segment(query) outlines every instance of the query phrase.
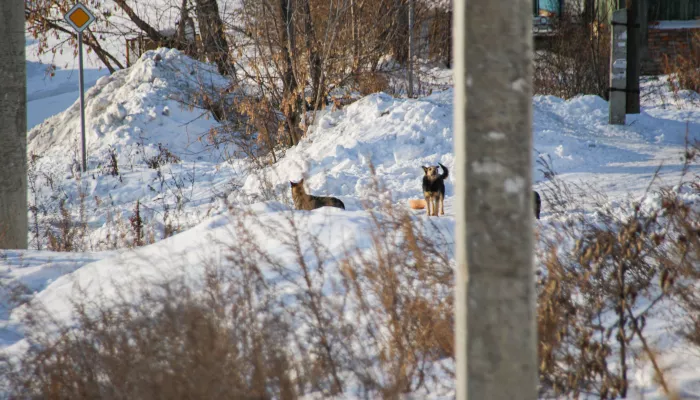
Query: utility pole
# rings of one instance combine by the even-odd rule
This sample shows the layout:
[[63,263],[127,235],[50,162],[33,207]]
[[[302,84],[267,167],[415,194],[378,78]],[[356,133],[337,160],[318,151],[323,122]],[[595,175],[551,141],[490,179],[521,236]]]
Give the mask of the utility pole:
[[620,9],[613,12],[612,19],[612,23],[610,69],[609,124],[624,125],[626,122],[626,118],[628,70],[629,67],[627,55],[627,11],[624,9]]
[[454,125],[456,195],[456,333],[457,400],[533,400],[537,399],[536,303],[533,262],[533,232],[534,226],[532,180],[532,58],[533,50],[532,27],[532,0],[495,1],[489,0],[454,1],[454,80],[455,84]]
[[640,20],[640,4],[639,0],[627,0],[626,6],[627,10],[627,57],[626,110],[627,114],[640,114],[640,86],[639,82],[640,76],[640,28],[639,24]]
[[24,1],[3,1],[0,6],[0,69],[0,139],[0,249],[26,249],[28,232],[27,205],[26,104],[26,70],[24,24]]

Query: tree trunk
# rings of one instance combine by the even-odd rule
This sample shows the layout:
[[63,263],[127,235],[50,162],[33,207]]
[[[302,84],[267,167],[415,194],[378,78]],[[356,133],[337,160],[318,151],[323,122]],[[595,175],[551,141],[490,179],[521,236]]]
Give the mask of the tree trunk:
[[28,233],[26,127],[26,73],[23,2],[15,1],[4,1],[0,7],[0,34],[3,39],[0,42],[0,74],[3,78],[0,87],[0,127],[0,209],[0,249],[26,249]]
[[358,19],[357,0],[350,0],[351,25],[352,45],[353,56],[352,71],[356,78],[359,73],[360,56],[358,24]]
[[406,63],[408,59],[408,8],[406,2],[408,0],[394,0],[393,7],[394,18],[393,25],[393,30],[391,38],[392,50],[396,61],[402,64]]
[[316,105],[318,101],[323,95],[324,90],[321,77],[322,73],[322,69],[321,58],[317,46],[317,40],[313,24],[312,16],[310,8],[310,0],[303,0],[304,10],[303,8],[305,23],[305,42],[307,49],[308,60],[312,89],[312,94],[313,104]]
[[293,24],[293,11],[291,0],[280,0],[281,13],[284,27],[281,31],[282,41],[287,46],[282,49],[285,62],[285,71],[283,75],[283,92],[282,111],[285,116],[290,140],[290,145],[296,145],[300,136],[298,127],[301,120],[302,102],[301,96],[298,92],[298,83],[294,71],[293,56],[296,50],[295,41],[295,32]]
[[114,0],[117,6],[119,6],[127,15],[132,22],[154,42],[158,43],[165,47],[175,48],[177,47],[173,39],[163,35],[156,29],[138,16],[134,10],[126,3],[126,0]]
[[219,73],[223,75],[231,75],[235,77],[235,70],[233,66],[229,61],[229,48],[224,29],[224,25],[219,12],[218,5],[216,0],[195,0],[197,18],[199,26],[203,51],[210,61],[214,62],[217,66]]
[[188,0],[182,0],[180,12],[180,17],[177,28],[176,41],[185,54],[193,58],[198,58],[198,53],[195,32],[194,22],[190,15],[188,5]]

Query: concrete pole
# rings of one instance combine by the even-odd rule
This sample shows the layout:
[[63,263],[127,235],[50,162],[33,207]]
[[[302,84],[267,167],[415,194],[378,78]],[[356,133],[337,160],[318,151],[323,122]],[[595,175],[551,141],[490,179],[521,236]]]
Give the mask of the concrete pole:
[[533,262],[532,125],[532,0],[495,1],[489,0],[454,1],[454,22],[455,86],[454,127],[457,224],[456,229],[456,351],[458,400],[533,400],[537,398],[536,303]]
[[2,1],[0,5],[0,53],[0,114],[0,249],[26,249],[28,232],[27,203],[26,111],[26,71],[24,25],[24,1]]
[[627,20],[627,10],[621,9],[613,12],[612,20],[613,22],[611,40],[610,75],[609,116],[609,124],[624,125],[626,121],[626,113],[627,97],[626,93],[627,77],[627,30],[626,26]]

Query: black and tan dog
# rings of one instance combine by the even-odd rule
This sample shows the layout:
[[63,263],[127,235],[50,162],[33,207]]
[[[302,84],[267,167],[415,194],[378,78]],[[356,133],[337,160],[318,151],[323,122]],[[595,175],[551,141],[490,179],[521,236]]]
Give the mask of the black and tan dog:
[[449,171],[444,165],[438,163],[444,172],[440,175],[439,173],[438,166],[422,167],[425,174],[423,178],[422,188],[426,204],[427,212],[427,216],[438,216],[438,208],[440,212],[440,215],[444,215],[444,205],[445,189],[444,180],[448,177]]
[[302,179],[297,183],[290,181],[293,201],[296,209],[299,210],[311,210],[326,206],[336,207],[344,210],[345,208],[344,203],[340,200],[334,197],[325,197],[309,195],[305,192],[304,185],[304,179]]

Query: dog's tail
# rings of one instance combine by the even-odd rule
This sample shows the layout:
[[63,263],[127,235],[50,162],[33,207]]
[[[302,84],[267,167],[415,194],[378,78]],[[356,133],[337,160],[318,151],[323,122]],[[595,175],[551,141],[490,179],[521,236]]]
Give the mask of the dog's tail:
[[441,176],[442,179],[446,179],[448,177],[449,173],[448,169],[443,165],[440,163],[438,163],[441,168],[442,168],[443,172],[443,174]]

